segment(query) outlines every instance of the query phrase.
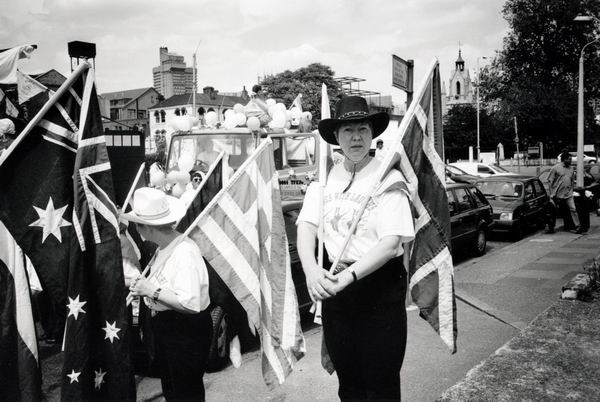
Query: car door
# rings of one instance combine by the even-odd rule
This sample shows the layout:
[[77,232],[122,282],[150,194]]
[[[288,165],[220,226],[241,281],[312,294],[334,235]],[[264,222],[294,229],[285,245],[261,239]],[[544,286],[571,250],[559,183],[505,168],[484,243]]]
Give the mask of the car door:
[[542,183],[539,179],[534,179],[532,182],[533,188],[535,192],[535,207],[534,205],[536,217],[537,221],[541,221],[544,219],[543,215],[546,209],[548,202],[549,202],[549,198],[544,187]]
[[459,232],[458,235],[460,243],[469,243],[472,237],[475,234],[477,226],[477,217],[475,212],[474,214],[474,202],[471,197],[471,195],[465,187],[458,187],[453,190],[456,198],[457,211],[456,218]]
[[460,245],[459,239],[462,228],[461,227],[461,221],[457,218],[458,212],[458,206],[455,198],[454,193],[450,188],[446,190],[447,195],[449,215],[450,215],[451,229],[451,246],[452,250],[456,250]]
[[524,214],[527,216],[526,221],[530,222],[534,221],[539,210],[539,206],[537,200],[532,181],[528,181],[524,183]]

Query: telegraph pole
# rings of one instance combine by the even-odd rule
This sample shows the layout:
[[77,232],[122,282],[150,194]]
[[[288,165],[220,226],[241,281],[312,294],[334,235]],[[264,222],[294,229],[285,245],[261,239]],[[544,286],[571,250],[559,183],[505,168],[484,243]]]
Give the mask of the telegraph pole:
[[517,166],[519,174],[520,172],[520,163],[519,158],[520,160],[519,145],[519,141],[518,132],[517,119],[515,115],[514,117],[514,123],[515,135],[515,139],[517,154]]

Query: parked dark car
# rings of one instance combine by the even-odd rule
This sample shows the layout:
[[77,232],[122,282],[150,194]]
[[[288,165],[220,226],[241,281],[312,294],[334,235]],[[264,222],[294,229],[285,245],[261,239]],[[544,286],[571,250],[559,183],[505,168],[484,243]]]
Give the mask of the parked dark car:
[[476,255],[482,255],[486,252],[487,239],[489,231],[493,227],[492,208],[488,201],[476,187],[471,184],[465,183],[447,183],[447,189],[448,205],[451,223],[451,243],[453,255],[460,250],[467,249]]
[[445,169],[446,173],[446,177],[450,179],[455,182],[464,183],[473,183],[480,177],[466,173],[465,171],[455,166],[450,165],[446,164]]
[[494,230],[511,233],[517,239],[521,239],[529,228],[533,226],[543,228],[545,223],[545,214],[548,207],[549,197],[542,183],[536,176],[519,175],[497,176],[479,179],[475,184],[488,200],[492,206],[495,225]]

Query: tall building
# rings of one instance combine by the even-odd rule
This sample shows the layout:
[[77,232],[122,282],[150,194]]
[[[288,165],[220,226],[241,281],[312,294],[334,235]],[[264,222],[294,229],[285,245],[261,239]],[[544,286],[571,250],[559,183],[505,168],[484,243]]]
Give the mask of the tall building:
[[178,55],[174,53],[169,53],[167,47],[161,47],[159,51],[160,65],[153,68],[153,85],[155,89],[167,99],[174,95],[178,95],[188,93],[193,93],[193,88],[194,68],[186,66],[183,56]]
[[455,68],[450,75],[448,92],[446,92],[445,84],[443,85],[442,94],[445,101],[443,107],[444,115],[448,109],[457,104],[475,104],[476,100],[475,91],[468,69],[465,69],[465,63],[462,57],[460,48],[459,50],[458,57],[455,63]]

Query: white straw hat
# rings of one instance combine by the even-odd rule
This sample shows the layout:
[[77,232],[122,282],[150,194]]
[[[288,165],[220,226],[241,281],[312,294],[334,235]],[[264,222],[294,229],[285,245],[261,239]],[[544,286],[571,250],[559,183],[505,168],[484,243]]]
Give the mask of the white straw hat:
[[173,223],[177,221],[185,215],[186,207],[182,201],[174,197],[166,195],[163,191],[148,187],[144,187],[136,190],[133,196],[133,210],[122,215],[122,219],[132,222],[150,225],[163,225]]

